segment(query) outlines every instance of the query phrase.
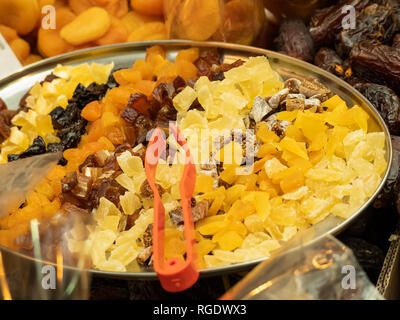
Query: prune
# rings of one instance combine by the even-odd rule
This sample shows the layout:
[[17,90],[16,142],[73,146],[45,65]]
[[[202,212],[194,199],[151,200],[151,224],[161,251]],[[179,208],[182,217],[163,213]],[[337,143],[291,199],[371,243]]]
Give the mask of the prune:
[[309,31],[305,24],[302,20],[293,20],[285,19],[282,23],[280,27],[278,41],[278,50],[290,56],[309,62],[313,62],[314,52],[314,44]]
[[384,45],[380,45],[365,41],[359,43],[351,50],[350,59],[352,71],[354,75],[363,79],[376,83],[389,86],[395,91],[400,92],[400,49],[395,48]]
[[315,56],[314,61],[315,65],[329,72],[339,76],[344,76],[343,61],[333,49],[325,47],[324,47],[320,49],[319,50]]
[[397,34],[393,39],[393,41],[392,46],[396,48],[400,49],[400,34]]
[[363,94],[376,108],[380,113],[388,127],[391,133],[391,134],[398,135],[400,134],[400,100],[393,90],[385,86],[380,85],[372,83],[367,83],[363,84],[358,84],[354,87]]
[[103,98],[109,87],[105,84],[101,84],[93,83],[86,87],[85,87],[81,84],[78,85],[74,92],[71,102],[75,102],[77,105],[81,110],[88,104],[93,101],[100,100]]
[[64,149],[75,148],[76,148],[80,141],[81,137],[85,132],[87,121],[82,118],[81,118],[73,124],[65,128],[59,130],[57,134],[60,137],[61,141],[62,146],[63,144]]
[[50,153],[63,151],[63,145],[59,143],[48,143],[47,147],[47,151],[50,152]]
[[389,7],[376,4],[372,4],[364,8],[361,13],[357,16],[356,27],[355,29],[343,29],[338,35],[336,43],[336,47],[337,51],[342,57],[348,55],[355,44],[365,40],[369,40],[385,44],[389,44],[397,28],[397,22],[394,15],[393,9]]
[[77,174],[76,170],[72,172],[70,172],[61,180],[62,190],[63,193],[66,193],[70,191],[75,188],[78,183]]
[[46,145],[42,137],[38,136],[39,137],[35,138],[31,146],[26,150],[20,154],[19,155],[11,154],[8,155],[8,161],[11,162],[16,160],[25,158],[46,153]]
[[119,70],[124,69],[122,68],[114,68],[111,73],[108,79],[107,84],[108,88],[113,89],[111,88],[118,87],[119,85],[116,81],[114,77],[114,72],[118,71]]
[[311,18],[311,23],[312,27],[310,29],[311,36],[316,46],[327,46],[332,45],[337,35],[342,29],[342,23],[344,18],[348,15],[348,11],[342,10],[344,6],[349,5],[353,7],[357,10],[361,10],[369,4],[370,4],[370,0],[347,0],[336,5],[326,8],[321,11],[317,11]]

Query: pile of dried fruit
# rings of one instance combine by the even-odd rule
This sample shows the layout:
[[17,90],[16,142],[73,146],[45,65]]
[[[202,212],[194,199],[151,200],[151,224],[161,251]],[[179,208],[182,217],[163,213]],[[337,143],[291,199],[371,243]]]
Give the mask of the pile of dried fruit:
[[[141,265],[152,265],[152,249],[153,195],[144,172],[144,159],[149,132],[158,125],[168,134],[168,121],[176,121],[187,140],[197,167],[197,177],[192,206],[200,268],[214,267],[268,256],[299,231],[324,219],[331,213],[345,219],[358,209],[375,191],[386,168],[384,133],[378,132],[367,113],[357,106],[347,108],[346,103],[315,79],[290,79],[284,82],[270,66],[266,57],[254,57],[245,62],[240,60],[229,65],[221,63],[221,57],[215,49],[201,53],[195,48],[180,51],[174,63],[165,59],[165,53],[161,47],[153,47],[147,50],[146,60],[137,60],[132,68],[117,70],[108,80],[109,66],[104,67],[98,84],[88,85],[93,79],[64,94],[67,98],[45,104],[45,87],[87,75],[81,72],[86,66],[72,68],[58,67],[53,74],[60,78],[34,87],[26,99],[28,112],[20,111],[14,119],[29,119],[30,112],[39,110],[51,119],[51,137],[57,138],[56,142],[44,140],[43,152],[55,143],[64,151],[66,166],[58,166],[28,199],[24,206],[0,221],[0,243],[13,247],[29,247],[25,236],[30,219],[49,217],[59,210],[67,215],[71,213],[91,214],[97,224],[90,228],[90,239],[83,241],[74,230],[68,236],[68,246],[72,253],[89,247],[94,267],[102,270],[119,271],[134,271]],[[170,136],[167,140],[168,152],[158,166],[156,180],[166,210],[165,257],[184,257],[183,219],[180,205],[179,183],[183,169],[182,150]],[[37,135],[42,130],[40,125],[28,128]],[[21,145],[22,153],[12,153],[24,157],[27,151]],[[21,125],[19,137],[27,130]],[[71,132],[78,133],[79,137],[71,136]],[[15,156],[8,153],[9,161]],[[11,144],[8,138],[3,144]],[[33,140],[34,147],[40,142]]]

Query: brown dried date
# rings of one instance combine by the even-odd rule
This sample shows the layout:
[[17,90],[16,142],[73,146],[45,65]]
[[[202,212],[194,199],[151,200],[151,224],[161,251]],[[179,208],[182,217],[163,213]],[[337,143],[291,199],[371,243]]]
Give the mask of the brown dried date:
[[400,135],[400,100],[393,90],[385,86],[372,83],[365,83],[363,84],[358,84],[354,87],[363,94],[377,109],[380,113],[387,125],[391,133],[391,134]]
[[338,33],[341,31],[343,19],[348,15],[348,11],[342,9],[347,5],[353,6],[357,11],[361,10],[369,4],[370,4],[370,0],[348,0],[336,5],[317,11],[311,18],[311,25],[310,32],[316,46],[320,46],[329,45],[333,43]]
[[349,54],[354,45],[365,40],[369,40],[383,44],[389,44],[397,28],[397,21],[392,7],[386,6],[382,6],[375,3],[364,8],[357,17],[356,25],[355,29],[351,29],[342,30],[338,35],[336,43],[336,49],[339,55],[343,57]]
[[400,92],[400,49],[395,48],[384,45],[380,45],[365,41],[358,43],[351,51],[350,58],[351,67],[354,75],[363,79],[376,83],[389,86],[395,91]]
[[397,34],[393,39],[393,41],[392,46],[396,48],[400,49],[400,34]]
[[278,41],[278,50],[290,56],[309,62],[313,62],[314,52],[314,44],[309,31],[305,24],[302,20],[292,19],[287,19],[282,22],[280,27]]
[[343,61],[339,56],[333,49],[325,47],[324,47],[320,49],[319,50],[314,59],[314,63],[319,67],[329,72],[339,76],[343,76],[344,74]]

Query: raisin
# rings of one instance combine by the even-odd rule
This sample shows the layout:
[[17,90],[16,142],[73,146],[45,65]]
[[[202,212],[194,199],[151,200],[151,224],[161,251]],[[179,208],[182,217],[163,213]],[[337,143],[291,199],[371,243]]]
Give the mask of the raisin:
[[384,45],[375,44],[370,42],[365,41],[359,43],[351,50],[350,57],[351,67],[354,75],[368,81],[388,86],[394,90],[400,93],[400,49],[395,48]]
[[131,107],[132,106],[127,106],[124,110],[121,115],[121,119],[122,118],[126,121],[131,124],[135,123],[135,121],[139,115],[138,111]]
[[156,87],[152,93],[152,97],[163,106],[168,105],[172,106],[173,105],[172,100],[176,94],[176,90],[173,84],[171,83],[161,83]]
[[176,93],[178,93],[186,87],[186,82],[182,77],[178,76],[174,79],[173,84],[173,85],[175,89]]
[[397,23],[393,14],[393,9],[389,7],[376,4],[372,4],[364,8],[361,13],[357,16],[356,27],[355,29],[343,29],[338,35],[336,45],[337,52],[342,56],[348,55],[353,47],[358,43],[365,40],[369,40],[385,44],[389,44],[397,28]]
[[128,104],[126,108],[131,108],[135,109],[138,113],[145,115],[148,117],[151,117],[150,108],[150,104],[145,94],[139,93],[135,93],[137,94],[133,94],[130,96]]
[[100,100],[103,98],[109,87],[105,84],[101,84],[93,83],[86,87],[85,87],[81,84],[79,84],[75,90],[72,98],[71,101],[77,103],[78,107],[82,110],[86,105],[93,101]]
[[173,106],[165,105],[158,113],[155,121],[155,125],[159,127],[165,128],[169,128],[169,123],[172,121],[176,121],[177,117],[177,112],[175,108]]
[[147,142],[147,136],[149,132],[153,127],[153,122],[147,117],[143,115],[139,115],[139,116],[136,120],[134,125],[136,128],[136,132],[137,142],[138,144]]
[[280,27],[278,41],[278,50],[288,55],[308,62],[312,62],[314,55],[314,44],[309,31],[305,24],[302,20],[293,19],[285,19],[282,23]]
[[363,94],[375,107],[379,112],[383,118],[389,129],[391,134],[398,135],[400,134],[400,100],[393,90],[385,86],[380,85],[372,83],[356,84],[355,88]]

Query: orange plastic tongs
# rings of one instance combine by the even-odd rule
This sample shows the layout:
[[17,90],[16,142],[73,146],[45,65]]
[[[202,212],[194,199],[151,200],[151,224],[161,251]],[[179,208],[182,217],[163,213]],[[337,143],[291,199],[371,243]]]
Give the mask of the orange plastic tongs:
[[164,239],[165,217],[165,210],[155,183],[156,177],[156,169],[160,158],[166,149],[166,143],[163,131],[159,128],[155,129],[149,142],[146,152],[145,165],[145,169],[148,182],[154,194],[154,211],[153,234],[153,262],[154,268],[158,275],[161,285],[166,291],[173,292],[178,292],[186,290],[196,283],[199,273],[196,267],[197,258],[196,243],[194,232],[194,226],[191,205],[191,199],[194,191],[196,178],[196,169],[191,156],[186,140],[173,123],[170,123],[170,130],[174,135],[178,143],[182,147],[185,152],[185,164],[183,174],[180,183],[180,190],[181,200],[184,222],[184,231],[186,243],[186,260],[184,261],[177,257],[169,259],[165,262],[164,253]]

